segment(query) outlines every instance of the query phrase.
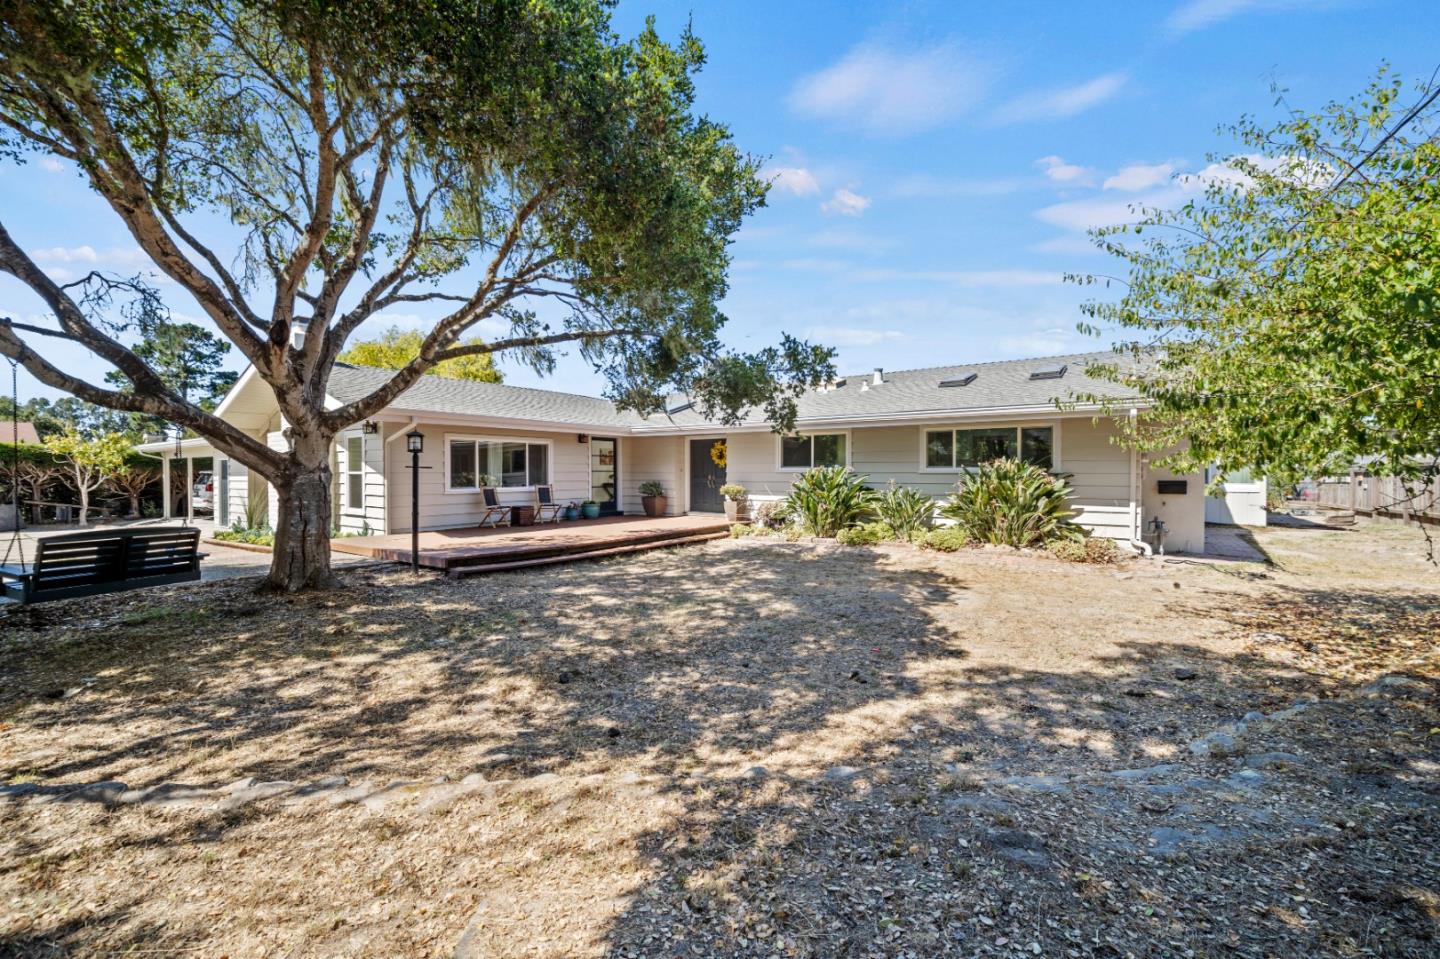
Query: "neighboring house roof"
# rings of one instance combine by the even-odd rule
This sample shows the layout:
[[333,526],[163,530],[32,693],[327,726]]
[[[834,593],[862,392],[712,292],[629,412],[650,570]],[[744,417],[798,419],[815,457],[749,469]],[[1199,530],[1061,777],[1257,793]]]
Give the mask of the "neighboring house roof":
[[14,424],[14,430],[7,430],[0,424],[0,441],[34,444],[39,444],[41,441],[36,428],[32,422],[21,421]]

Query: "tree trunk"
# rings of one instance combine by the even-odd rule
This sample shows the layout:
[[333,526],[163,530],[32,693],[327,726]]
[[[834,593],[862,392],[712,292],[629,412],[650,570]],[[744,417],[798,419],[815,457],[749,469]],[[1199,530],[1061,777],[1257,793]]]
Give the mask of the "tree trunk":
[[141,514],[140,505],[140,495],[132,493],[129,496],[129,509],[128,518],[139,518]]
[[273,590],[287,592],[326,588],[332,585],[330,562],[331,492],[331,474],[327,455],[318,466],[298,468],[291,474],[271,481],[277,493],[279,514],[274,532],[272,564],[264,587]]
[[79,516],[78,525],[83,528],[87,526],[87,521],[89,494],[89,489],[81,482],[78,493],[79,497]]

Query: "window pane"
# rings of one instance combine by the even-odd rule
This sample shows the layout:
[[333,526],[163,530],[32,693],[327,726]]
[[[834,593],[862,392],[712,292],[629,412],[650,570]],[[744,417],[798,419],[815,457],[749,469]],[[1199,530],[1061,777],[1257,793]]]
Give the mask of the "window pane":
[[951,468],[954,464],[954,431],[945,431],[927,431],[926,436],[926,466],[930,468]]
[[1016,458],[1017,432],[1014,428],[989,428],[987,429],[957,430],[955,436],[957,465],[971,467],[1000,458]]
[[795,468],[808,469],[811,465],[811,437],[781,437],[781,464],[783,468]]
[[814,455],[813,466],[844,466],[846,461],[845,452],[845,436],[841,434],[830,434],[828,435],[819,435],[812,437]]
[[451,441],[449,448],[450,464],[450,488],[473,488],[477,487],[475,444],[471,441]]
[[1037,428],[1024,428],[1021,432],[1021,445],[1022,457],[1025,462],[1048,470],[1052,468],[1053,429],[1049,427],[1039,427]]
[[548,484],[548,447],[540,444],[533,444],[529,446],[528,461],[529,485],[535,486]]
[[476,455],[477,485],[481,487],[492,487],[500,485],[501,463],[502,455],[501,444],[479,441],[475,443]]
[[363,507],[363,436],[351,436],[346,439],[346,453],[347,493],[346,504],[347,508],[358,509]]
[[349,508],[357,509],[362,507],[363,499],[363,475],[359,473],[349,473],[348,478],[348,504]]
[[502,448],[502,465],[501,474],[502,478],[501,487],[521,487],[527,484],[526,454],[527,445],[523,443],[503,443]]

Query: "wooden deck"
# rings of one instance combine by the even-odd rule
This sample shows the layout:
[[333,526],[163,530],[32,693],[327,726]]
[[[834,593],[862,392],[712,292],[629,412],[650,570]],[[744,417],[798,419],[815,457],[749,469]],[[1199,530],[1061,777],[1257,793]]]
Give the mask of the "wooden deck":
[[[419,565],[458,576],[575,561],[698,542],[728,535],[729,525],[723,516],[694,515],[653,518],[621,516],[518,528],[466,528],[420,532]],[[411,534],[405,533],[380,536],[348,537],[332,540],[332,551],[406,563],[411,562]]]

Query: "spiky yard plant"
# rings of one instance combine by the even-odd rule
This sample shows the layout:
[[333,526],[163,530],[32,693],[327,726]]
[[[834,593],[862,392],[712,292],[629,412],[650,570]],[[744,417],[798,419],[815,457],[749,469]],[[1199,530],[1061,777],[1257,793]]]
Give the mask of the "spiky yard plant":
[[909,539],[913,535],[930,529],[934,521],[935,503],[930,497],[911,487],[900,486],[893,482],[878,496],[875,509],[879,519],[887,525],[902,539]]
[[834,537],[841,529],[857,524],[873,511],[877,498],[875,492],[865,484],[865,478],[846,467],[835,466],[810,469],[796,479],[788,496],[783,500],[779,511],[786,521],[796,526],[805,534],[823,537]]
[[1084,531],[1070,519],[1071,509],[1068,501],[1073,492],[1063,480],[1052,476],[1040,467],[1012,459],[999,459],[981,465],[975,473],[964,476],[941,509],[941,513],[964,527],[976,542],[1021,547],[1041,546],[1053,540],[1082,538]]

